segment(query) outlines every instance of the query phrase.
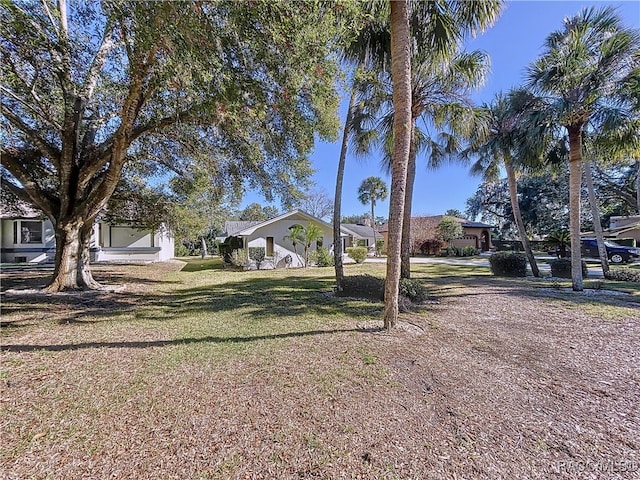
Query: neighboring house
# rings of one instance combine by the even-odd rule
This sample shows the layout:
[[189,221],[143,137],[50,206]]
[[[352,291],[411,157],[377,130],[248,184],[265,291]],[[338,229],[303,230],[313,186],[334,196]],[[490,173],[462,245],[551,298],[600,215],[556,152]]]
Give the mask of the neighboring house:
[[[463,231],[463,236],[452,241],[452,246],[459,247],[471,246],[483,252],[492,249],[491,238],[491,230],[493,226],[479,222],[473,222],[462,218],[452,217],[462,225]],[[443,215],[434,216],[412,217],[410,230],[411,240],[411,255],[420,254],[420,245],[426,241],[436,239],[436,231],[437,227],[443,219]],[[388,231],[387,224],[379,228],[384,240],[384,245],[383,252],[386,251],[386,247],[388,239]]]
[[[142,230],[123,225],[111,225],[104,222],[96,222],[91,239],[91,259],[96,262],[111,261],[166,261],[174,257],[174,240],[170,231],[164,227],[154,230]],[[6,263],[45,263],[54,261],[56,249],[54,228],[50,220],[27,206],[20,206],[21,213],[12,213],[0,212],[0,261]]]
[[[640,215],[635,215],[633,216],[614,216],[610,217],[610,228],[602,230],[604,237],[614,241],[625,240],[624,244],[628,244],[631,239],[635,245],[635,246],[640,245]],[[580,236],[587,237],[592,237],[596,234],[593,232],[583,232]]]
[[383,235],[376,230],[375,232],[375,241],[374,239],[374,231],[372,227],[368,225],[358,224],[341,224],[341,231],[343,238],[343,252],[348,247],[362,245],[368,247],[373,248],[376,240],[383,240]]
[[266,260],[269,264],[278,267],[290,266],[295,267],[304,266],[304,250],[302,245],[298,245],[294,248],[293,244],[289,238],[292,226],[297,225],[305,227],[310,223],[314,223],[322,230],[322,237],[312,244],[310,248],[311,252],[322,245],[331,250],[333,234],[332,225],[321,220],[300,210],[294,210],[272,219],[261,222],[249,221],[245,222],[239,221],[228,221],[225,225],[227,236],[234,236],[242,239],[244,249],[248,251],[249,247],[265,247]]

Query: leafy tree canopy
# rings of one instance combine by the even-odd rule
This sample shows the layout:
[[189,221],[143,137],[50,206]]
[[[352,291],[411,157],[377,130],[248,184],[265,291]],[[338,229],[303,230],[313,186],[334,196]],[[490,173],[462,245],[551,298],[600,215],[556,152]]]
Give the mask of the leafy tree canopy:
[[[338,67],[332,51],[341,29],[335,13],[340,10],[346,25],[349,10],[332,3],[240,2],[167,2],[107,0],[103,2],[61,2],[1,2],[0,11],[3,21],[0,27],[2,116],[0,120],[3,134],[1,174],[4,188],[42,210],[55,223],[58,255],[51,290],[95,286],[80,250],[88,250],[89,227],[115,191],[124,166],[135,159],[145,164],[147,175],[166,179],[169,172],[187,179],[193,179],[195,166],[207,174],[213,194],[239,196],[245,186],[261,189],[268,201],[277,196],[286,201],[297,196],[312,171],[307,156],[316,137],[334,139],[338,125],[335,83]],[[82,260],[72,267],[74,257]]]

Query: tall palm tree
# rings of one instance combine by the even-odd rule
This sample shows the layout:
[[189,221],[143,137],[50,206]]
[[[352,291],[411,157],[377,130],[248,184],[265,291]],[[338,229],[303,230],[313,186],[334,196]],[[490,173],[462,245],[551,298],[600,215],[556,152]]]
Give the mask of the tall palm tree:
[[[458,52],[455,56],[437,61],[429,54],[415,52],[412,59],[412,111],[411,120],[412,130],[405,196],[405,204],[401,250],[401,277],[410,278],[410,266],[409,262],[411,245],[410,233],[411,208],[416,172],[416,158],[422,152],[428,157],[427,166],[434,169],[439,167],[444,160],[452,158],[460,151],[461,139],[468,136],[474,123],[475,112],[468,94],[474,87],[481,85],[488,70],[488,59],[483,52],[468,52]],[[389,172],[391,165],[393,149],[393,108],[389,75],[382,74],[373,82],[367,82],[359,91],[359,101],[353,117],[355,150],[360,154],[369,153],[376,144],[383,149],[382,167]]]
[[375,223],[375,205],[377,201],[386,199],[388,194],[386,185],[381,178],[372,176],[364,179],[358,190],[358,200],[365,205],[370,203],[371,209],[371,226],[373,231],[374,245],[374,253],[377,257],[378,254],[376,242],[377,233]]
[[407,0],[390,1],[391,49],[393,89],[394,123],[394,142],[391,184],[391,193],[388,226],[387,259],[385,287],[384,327],[388,330],[392,329],[397,322],[399,310],[398,302],[400,275],[400,251],[405,198],[404,194],[407,176],[407,168],[411,138],[411,50],[409,19],[409,6]]
[[[535,100],[522,91],[514,91],[508,96],[501,93],[497,94],[491,104],[483,104],[480,117],[484,124],[484,128],[476,128],[469,148],[462,153],[464,158],[473,157],[477,158],[471,169],[472,173],[482,175],[486,181],[497,180],[501,166],[505,167],[509,188],[511,207],[518,233],[534,276],[539,278],[540,274],[527,234],[522,217],[518,200],[516,172],[518,161],[514,154],[519,139],[528,138],[519,133],[523,126],[521,120],[523,107]],[[530,150],[521,146],[520,150]]]
[[388,62],[390,34],[385,17],[389,17],[385,4],[378,2],[369,3],[370,13],[369,20],[359,31],[356,36],[348,41],[342,53],[343,62],[353,65],[353,79],[350,90],[350,98],[344,127],[337,173],[334,199],[333,218],[333,229],[334,263],[336,282],[336,289],[340,291],[344,276],[343,259],[343,247],[340,232],[342,191],[347,152],[352,128],[352,117],[356,100],[356,92],[354,85],[361,71],[369,68],[382,69]]
[[547,37],[542,55],[528,69],[527,86],[546,100],[546,108],[539,112],[539,122],[547,122],[551,120],[565,129],[568,135],[569,151],[569,181],[572,278],[573,291],[583,291],[580,244],[580,189],[581,185],[583,137],[585,130],[592,129],[596,131],[606,127],[608,118],[623,109],[632,107],[631,102],[619,95],[622,86],[632,75],[637,77],[640,66],[640,36],[637,30],[624,27],[621,19],[610,6],[600,9],[588,8],[573,17],[565,19],[563,29],[553,32]]
[[603,163],[614,163],[625,162],[634,157],[640,157],[640,110],[638,110],[633,118],[621,117],[616,120],[617,128],[613,127],[604,134],[597,132],[593,135],[588,137],[586,143],[584,174],[597,244],[599,255],[604,276],[608,277],[609,269],[608,257],[605,245],[599,206],[593,180],[592,169],[593,163],[599,160]]

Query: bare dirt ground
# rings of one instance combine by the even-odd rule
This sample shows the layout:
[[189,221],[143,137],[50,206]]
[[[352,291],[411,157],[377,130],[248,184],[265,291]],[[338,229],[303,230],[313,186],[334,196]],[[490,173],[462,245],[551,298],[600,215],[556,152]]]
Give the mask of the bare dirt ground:
[[[375,329],[382,315],[330,315],[321,327],[302,332],[237,338],[222,342],[203,329],[199,340],[175,341],[180,326],[159,317],[152,324],[96,321],[69,322],[87,311],[143,308],[156,301],[149,294],[158,279],[177,266],[113,268],[98,273],[102,281],[117,280],[130,286],[126,292],[104,292],[49,302],[43,295],[3,295],[3,316],[6,320],[2,343],[0,478],[10,479],[232,479],[358,478],[366,479],[640,479],[640,309],[630,296],[601,293],[590,297],[485,277],[439,284],[439,299],[419,312],[403,315],[401,327],[389,334]],[[37,273],[3,278],[4,288],[35,286],[40,280]],[[342,300],[321,297],[324,308]]]

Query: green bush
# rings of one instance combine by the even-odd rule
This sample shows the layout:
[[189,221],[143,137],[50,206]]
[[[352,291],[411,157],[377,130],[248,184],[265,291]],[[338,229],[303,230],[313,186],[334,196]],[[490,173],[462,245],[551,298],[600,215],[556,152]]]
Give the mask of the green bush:
[[175,256],[178,257],[185,257],[190,255],[190,251],[184,244],[180,243],[176,244],[175,245]]
[[400,281],[399,290],[399,295],[408,298],[411,302],[416,303],[422,303],[426,301],[429,297],[428,292],[425,286],[421,282],[417,281],[419,280],[402,278]]
[[[554,259],[549,262],[551,269],[552,277],[561,278],[572,278],[571,271],[571,260],[567,258],[557,258],[559,259]],[[588,275],[588,271],[586,262],[582,259],[582,274],[584,278]]]
[[629,268],[615,268],[610,270],[605,276],[607,279],[612,280],[629,282],[640,283],[640,270],[636,270]]
[[474,247],[470,246],[460,247],[450,246],[441,249],[439,255],[443,257],[466,257],[478,255],[479,251]]
[[248,259],[247,252],[243,249],[237,249],[233,250],[230,256],[230,263],[237,267],[244,267],[248,264]]
[[364,247],[347,247],[346,250],[347,255],[354,260],[357,264],[363,263],[367,256],[368,248]]
[[219,249],[220,254],[223,258],[226,263],[232,263],[232,251],[240,249],[243,247],[243,239],[239,237],[229,236],[220,244]]
[[309,258],[311,262],[319,267],[329,267],[334,265],[334,258],[327,248],[321,246],[316,249],[309,254]]
[[470,246],[466,246],[461,249],[461,255],[459,256],[466,257],[475,256],[479,254],[479,250],[474,247]]
[[341,291],[336,291],[337,296],[361,298],[365,298],[380,301],[384,300],[384,279],[368,275],[357,275],[353,276],[346,276],[343,278]]
[[266,251],[264,247],[249,247],[248,251],[248,258],[256,262],[256,268],[259,269],[266,256]]
[[489,259],[492,273],[497,276],[518,277],[526,277],[527,260],[525,255],[520,253],[500,252],[495,252]]

